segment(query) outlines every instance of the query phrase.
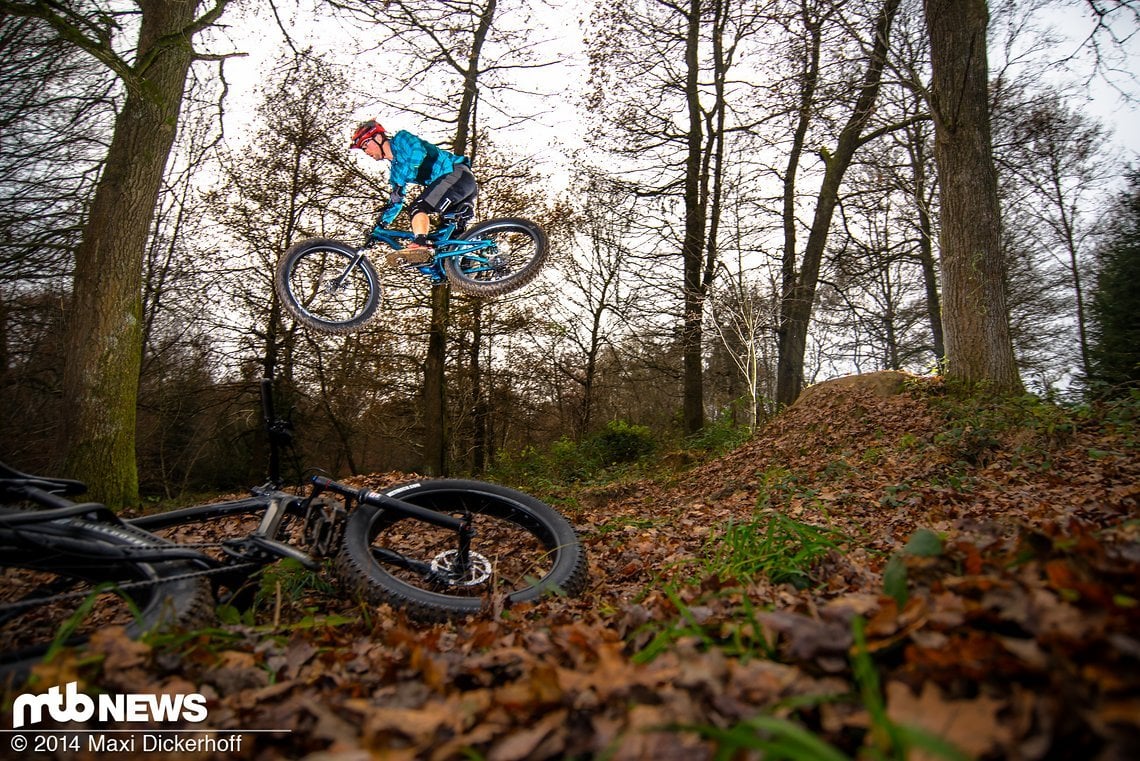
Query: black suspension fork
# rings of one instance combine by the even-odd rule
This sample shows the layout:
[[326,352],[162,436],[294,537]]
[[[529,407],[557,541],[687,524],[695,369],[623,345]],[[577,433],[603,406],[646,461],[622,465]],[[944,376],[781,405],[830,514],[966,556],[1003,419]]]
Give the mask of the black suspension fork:
[[314,488],[309,498],[314,498],[327,489],[359,504],[371,504],[420,521],[454,531],[457,536],[457,570],[463,574],[467,574],[471,566],[471,543],[476,531],[473,524],[473,515],[468,511],[460,518],[397,499],[384,494],[366,489],[354,489],[322,476],[314,476],[310,480]]
[[462,519],[458,531],[457,563],[456,572],[462,577],[466,577],[471,567],[471,542],[476,532],[472,520],[472,514],[467,510]]
[[365,256],[366,247],[356,249],[354,258],[350,262],[346,268],[342,272],[332,283],[338,291],[343,286],[345,282],[349,277],[353,269],[358,266]]
[[369,236],[362,247],[356,248],[353,257],[346,267],[337,275],[333,278],[322,281],[321,288],[330,293],[334,293],[340,290],[348,279],[353,269],[358,266],[365,257],[368,249],[375,245],[376,239]]

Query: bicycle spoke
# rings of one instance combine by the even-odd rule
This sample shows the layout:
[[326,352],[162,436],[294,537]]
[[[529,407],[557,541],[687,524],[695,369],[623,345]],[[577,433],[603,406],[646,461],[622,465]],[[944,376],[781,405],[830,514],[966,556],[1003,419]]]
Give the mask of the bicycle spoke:
[[343,333],[360,327],[373,317],[379,305],[380,291],[377,273],[363,252],[338,241],[314,239],[299,242],[285,252],[278,264],[274,284],[283,306],[301,323],[322,332]]

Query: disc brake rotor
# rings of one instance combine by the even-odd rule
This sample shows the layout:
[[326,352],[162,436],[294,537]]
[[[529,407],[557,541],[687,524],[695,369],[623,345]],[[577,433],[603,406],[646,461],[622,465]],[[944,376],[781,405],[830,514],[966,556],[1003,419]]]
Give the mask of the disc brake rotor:
[[492,565],[488,558],[479,553],[470,552],[468,564],[466,570],[458,567],[458,550],[452,549],[439,554],[432,560],[431,565],[432,570],[452,586],[474,586],[484,582],[492,575]]

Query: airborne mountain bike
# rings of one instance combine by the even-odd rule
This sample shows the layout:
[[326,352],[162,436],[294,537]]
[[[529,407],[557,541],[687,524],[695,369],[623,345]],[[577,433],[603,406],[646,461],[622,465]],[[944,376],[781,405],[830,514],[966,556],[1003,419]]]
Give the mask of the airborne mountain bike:
[[[414,235],[410,232],[390,229],[377,223],[360,248],[332,239],[318,238],[305,240],[291,246],[280,258],[275,274],[275,289],[286,309],[301,323],[322,333],[347,333],[360,328],[375,316],[381,300],[380,279],[369,253],[387,246],[396,259]],[[435,248],[429,262],[400,264],[427,277],[434,283],[446,282],[461,292],[478,297],[493,297],[513,291],[535,279],[547,257],[549,245],[545,231],[532,221],[518,218],[500,218],[480,222],[467,231],[466,226],[474,214],[471,205],[465,204],[441,215],[441,227],[427,236]]]
[[[252,573],[284,557],[319,570],[327,559],[343,586],[375,604],[392,604],[419,620],[438,621],[491,611],[554,593],[576,594],[586,586],[587,560],[573,527],[562,515],[533,497],[502,486],[470,480],[419,480],[377,492],[314,475],[301,490],[285,491],[280,474],[280,450],[292,440],[292,428],[273,414],[269,380],[262,380],[263,409],[270,442],[270,481],[243,498],[122,520],[101,504],[72,501],[86,490],[81,482],[26,474],[0,463],[0,651],[0,671],[21,671],[56,646],[84,641],[96,629],[123,623],[131,636],[170,626],[198,627],[211,621],[218,591],[243,589]],[[178,541],[178,531],[201,523],[216,528],[242,516],[257,523],[253,530],[211,543]]]

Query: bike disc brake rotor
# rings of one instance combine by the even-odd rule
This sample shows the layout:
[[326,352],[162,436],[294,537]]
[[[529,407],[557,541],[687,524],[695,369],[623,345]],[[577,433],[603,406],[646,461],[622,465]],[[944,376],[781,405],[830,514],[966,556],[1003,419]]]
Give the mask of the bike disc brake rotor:
[[446,580],[449,585],[466,587],[475,586],[484,582],[492,575],[492,565],[488,558],[479,553],[469,552],[469,559],[466,569],[459,568],[458,558],[459,550],[451,549],[437,555],[431,562],[431,569],[441,578]]

